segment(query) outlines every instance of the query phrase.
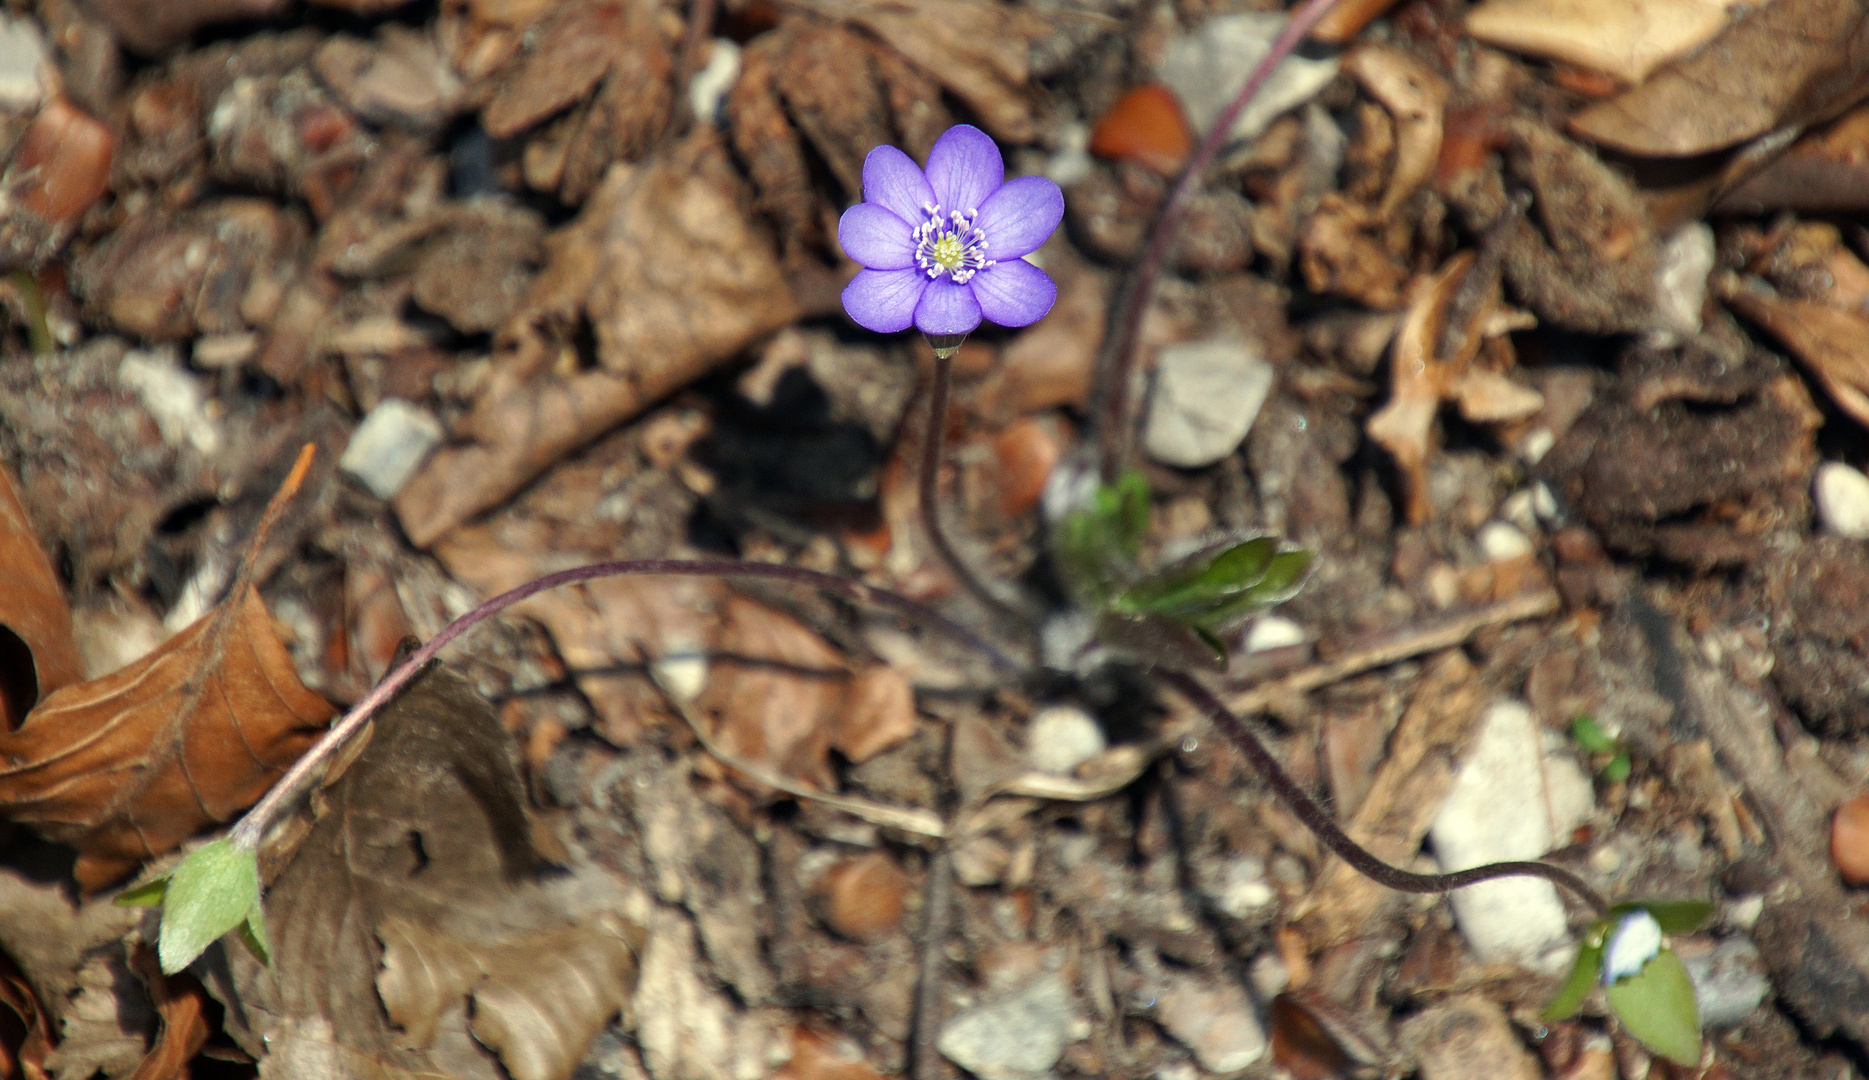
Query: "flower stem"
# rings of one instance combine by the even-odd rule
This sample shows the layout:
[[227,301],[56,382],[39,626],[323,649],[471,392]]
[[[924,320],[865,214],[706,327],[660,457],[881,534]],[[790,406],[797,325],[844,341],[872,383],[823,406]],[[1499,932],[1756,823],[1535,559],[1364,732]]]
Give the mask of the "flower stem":
[[1113,483],[1126,471],[1132,450],[1131,395],[1137,347],[1142,320],[1195,193],[1228,137],[1238,117],[1268,81],[1273,72],[1332,7],[1337,0],[1305,0],[1288,18],[1286,25],[1237,94],[1204,137],[1162,204],[1140,262],[1124,285],[1096,362],[1101,406],[1095,411],[1099,419],[1100,471],[1105,483]]
[[1607,911],[1608,904],[1596,890],[1570,871],[1548,863],[1533,861],[1512,861],[1493,863],[1447,874],[1417,874],[1386,863],[1356,843],[1311,796],[1290,777],[1252,731],[1198,680],[1180,671],[1162,671],[1156,675],[1195,705],[1235,744],[1278,796],[1316,837],[1359,872],[1379,884],[1398,891],[1414,893],[1442,893],[1484,881],[1511,876],[1533,876],[1543,878],[1570,891],[1600,916]]
[[548,574],[491,599],[451,622],[392,671],[314,744],[234,827],[229,836],[235,847],[255,852],[276,821],[313,785],[318,769],[381,709],[419,675],[424,666],[447,645],[478,624],[521,601],[552,588],[606,577],[631,575],[710,576],[772,579],[822,589],[859,603],[887,608],[981,653],[997,667],[1011,674],[1023,674],[1025,667],[982,638],[927,607],[897,593],[836,576],[787,565],[728,560],[684,560],[652,559],[603,562]]
[[919,472],[918,503],[923,529],[940,558],[957,581],[1009,627],[1029,625],[1025,614],[994,595],[966,564],[952,547],[940,524],[938,510],[938,480],[943,451],[952,360],[958,344],[931,341],[936,356],[931,388],[928,427],[923,444]]

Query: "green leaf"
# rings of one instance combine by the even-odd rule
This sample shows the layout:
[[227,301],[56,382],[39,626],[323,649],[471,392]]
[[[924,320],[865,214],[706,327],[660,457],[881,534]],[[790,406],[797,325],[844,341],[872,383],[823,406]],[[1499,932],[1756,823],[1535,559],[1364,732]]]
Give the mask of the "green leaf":
[[1151,494],[1148,482],[1143,473],[1134,470],[1121,476],[1113,487],[1105,487],[1101,491],[1113,493],[1114,512],[1111,516],[1111,531],[1120,552],[1131,561],[1139,555],[1147,531]]
[[1601,776],[1607,783],[1619,783],[1627,779],[1630,774],[1632,765],[1629,753],[1624,752],[1618,754],[1599,771]]
[[1553,1023],[1570,1018],[1579,1010],[1598,980],[1608,930],[1612,923],[1610,919],[1601,919],[1586,934],[1568,977],[1541,1015],[1544,1022]]
[[1250,592],[1263,605],[1268,606],[1289,600],[1300,591],[1310,571],[1315,554],[1301,547],[1279,552],[1272,560],[1265,575]]
[[1147,530],[1150,492],[1141,473],[1130,473],[1113,485],[1099,486],[1089,506],[1068,514],[1053,527],[1050,542],[1053,557],[1061,582],[1077,602],[1088,607],[1100,606],[1113,592],[1136,576],[1135,560]]
[[163,903],[170,879],[165,876],[125,891],[114,898],[113,903],[120,906],[151,907],[160,907]]
[[1204,551],[1157,572],[1118,594],[1111,602],[1111,609],[1128,613],[1149,613],[1174,618],[1192,617],[1220,606],[1257,585],[1264,577],[1280,543],[1274,537],[1258,537],[1243,542]]
[[1692,900],[1655,900],[1651,901],[1640,901],[1627,905],[1628,908],[1639,907],[1649,912],[1665,934],[1678,934],[1687,933],[1697,929],[1707,922],[1714,912],[1714,905],[1706,901]]
[[1618,752],[1621,748],[1620,743],[1600,726],[1591,714],[1580,714],[1571,720],[1571,736],[1586,750],[1592,753],[1605,754]]
[[1693,985],[1684,965],[1672,949],[1664,947],[1639,973],[1625,978],[1606,988],[1606,996],[1611,1009],[1632,1035],[1654,1052],[1684,1066],[1693,1067],[1699,1063],[1701,1052],[1699,1021]]
[[255,854],[234,847],[228,839],[219,839],[194,850],[177,865],[168,883],[158,941],[158,953],[162,969],[169,975],[180,971],[200,955],[213,942],[248,919],[259,907],[259,876]]
[[238,928],[240,939],[247,948],[263,965],[271,966],[271,948],[264,917],[262,905],[257,904]]

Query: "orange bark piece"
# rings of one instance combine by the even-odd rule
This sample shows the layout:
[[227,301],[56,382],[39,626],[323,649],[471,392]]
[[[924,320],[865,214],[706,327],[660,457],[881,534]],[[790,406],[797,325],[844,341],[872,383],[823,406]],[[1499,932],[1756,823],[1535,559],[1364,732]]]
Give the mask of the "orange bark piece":
[[1845,882],[1857,886],[1869,884],[1869,791],[1845,801],[1838,809],[1833,819],[1831,846],[1832,858]]
[[114,138],[104,125],[59,97],[46,104],[24,133],[8,171],[20,176],[36,170],[17,196],[22,206],[45,221],[58,224],[74,220],[105,194],[114,150]]
[[1309,36],[1312,40],[1339,45],[1349,40],[1362,30],[1367,24],[1397,4],[1398,0],[1339,0],[1314,26]]
[[1106,159],[1135,161],[1166,175],[1178,174],[1192,149],[1192,136],[1179,102],[1165,85],[1151,83],[1139,86],[1127,93],[1101,118],[1091,136],[1089,150]]

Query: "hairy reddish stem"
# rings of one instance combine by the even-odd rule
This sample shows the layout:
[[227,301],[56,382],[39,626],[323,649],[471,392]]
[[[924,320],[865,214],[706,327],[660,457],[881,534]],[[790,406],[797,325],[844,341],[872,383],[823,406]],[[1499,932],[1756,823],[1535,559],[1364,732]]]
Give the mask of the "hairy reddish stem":
[[1264,57],[1200,143],[1164,201],[1149,236],[1143,257],[1124,287],[1096,362],[1102,403],[1099,409],[1100,471],[1105,483],[1112,483],[1127,470],[1131,449],[1130,401],[1137,346],[1142,320],[1197,189],[1228,138],[1239,115],[1262,89],[1278,65],[1291,54],[1337,0],[1305,0],[1289,17],[1285,26]]
[[1606,900],[1576,874],[1555,865],[1534,861],[1513,861],[1493,863],[1447,874],[1417,874],[1386,863],[1356,843],[1310,795],[1290,777],[1248,726],[1193,676],[1177,671],[1157,672],[1158,676],[1202,711],[1235,744],[1281,799],[1316,837],[1359,872],[1379,884],[1398,891],[1414,893],[1442,893],[1484,881],[1511,876],[1536,876],[1569,890],[1601,916],[1609,909]]
[[552,588],[607,577],[627,575],[708,576],[772,579],[822,589],[860,603],[890,609],[983,654],[997,667],[1011,674],[1024,673],[1024,667],[986,640],[909,598],[859,582],[794,566],[729,560],[649,560],[612,561],[569,569],[544,576],[486,601],[449,624],[392,671],[314,744],[235,826],[229,835],[235,847],[255,851],[272,825],[312,784],[315,771],[421,672],[422,668],[445,647],[473,627],[513,605]]
[[938,480],[943,451],[953,349],[935,348],[935,365],[932,377],[928,428],[924,440],[918,479],[919,512],[924,531],[941,560],[960,584],[1009,627],[1027,624],[1024,614],[993,594],[952,547],[939,521],[938,506]]

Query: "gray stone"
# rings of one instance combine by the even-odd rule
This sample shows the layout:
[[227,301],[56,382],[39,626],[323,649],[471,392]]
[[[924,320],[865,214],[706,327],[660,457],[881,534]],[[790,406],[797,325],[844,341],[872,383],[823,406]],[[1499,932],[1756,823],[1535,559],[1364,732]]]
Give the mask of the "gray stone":
[[1229,337],[1167,346],[1160,352],[1143,437],[1146,450],[1156,460],[1179,467],[1192,468],[1208,465],[1232,453],[1249,432],[1272,387],[1275,374],[1260,345]]
[[413,475],[429,452],[442,440],[443,434],[439,421],[427,411],[403,399],[386,398],[371,411],[357,428],[339,461],[340,468],[354,477],[380,499],[392,499]]
[[35,24],[28,19],[0,16],[0,109],[25,113],[36,109],[44,100],[49,59],[47,43]]
[[1171,976],[1157,1000],[1156,1018],[1173,1037],[1191,1050],[1204,1069],[1216,1073],[1232,1073],[1247,1068],[1264,1056],[1268,1047],[1265,1031],[1249,998],[1238,985],[1182,975]]
[[1039,771],[1068,776],[1081,764],[1100,753],[1107,747],[1107,741],[1101,728],[1093,718],[1081,709],[1071,705],[1052,705],[1040,709],[1033,714],[1026,729],[1026,755],[1028,763]]
[[1674,939],[1673,947],[1685,966],[1694,985],[1701,1025],[1709,1028],[1735,1025],[1749,1017],[1769,992],[1770,986],[1762,958],[1754,942],[1749,937],[1737,936],[1713,942],[1705,938],[1687,937]]
[[1060,1058],[1076,1024],[1075,1005],[1069,988],[1059,974],[1049,972],[1013,992],[976,1005],[951,1019],[943,1028],[936,1046],[945,1057],[983,1080],[1034,1080],[1047,1074]]
[[[1194,32],[1170,39],[1159,68],[1160,78],[1177,94],[1197,135],[1206,133],[1237,94],[1283,28],[1287,17],[1263,12],[1216,16],[1207,20]],[[1281,114],[1313,98],[1335,76],[1339,65],[1335,58],[1316,60],[1294,55],[1281,62],[1256,97],[1238,116],[1229,137],[1234,141],[1254,138]]]

